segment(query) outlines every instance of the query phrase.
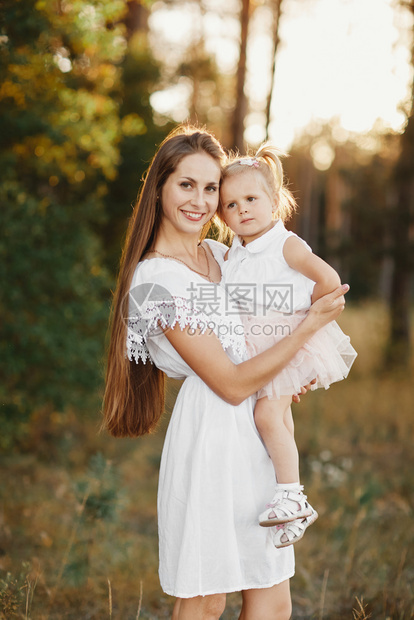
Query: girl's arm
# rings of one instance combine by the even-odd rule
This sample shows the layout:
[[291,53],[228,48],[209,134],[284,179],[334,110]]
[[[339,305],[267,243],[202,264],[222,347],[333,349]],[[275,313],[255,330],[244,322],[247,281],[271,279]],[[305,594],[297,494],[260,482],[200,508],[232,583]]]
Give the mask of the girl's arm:
[[288,336],[267,350],[251,359],[235,365],[224,351],[219,340],[214,333],[207,333],[201,334],[198,330],[193,334],[189,330],[167,329],[165,335],[183,359],[206,384],[221,398],[230,404],[237,405],[256,392],[267,383],[285,367],[306,341],[325,325],[338,317],[342,311],[345,303],[343,295],[348,289],[348,285],[343,285],[313,304],[305,320]]
[[333,268],[319,257],[308,250],[301,240],[296,237],[289,237],[286,241],[283,248],[283,254],[286,261],[290,267],[304,275],[315,282],[312,297],[312,304],[326,294],[330,293],[339,286],[341,282],[338,274]]

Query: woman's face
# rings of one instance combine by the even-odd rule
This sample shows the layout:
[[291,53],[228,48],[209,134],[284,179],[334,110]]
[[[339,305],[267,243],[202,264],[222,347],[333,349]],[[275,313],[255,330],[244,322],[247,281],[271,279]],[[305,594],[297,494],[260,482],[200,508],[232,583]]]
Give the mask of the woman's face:
[[192,233],[198,233],[202,228],[213,216],[217,209],[219,196],[220,170],[219,164],[210,156],[203,152],[186,156],[181,160],[176,169],[168,178],[162,189],[161,198],[163,217],[161,227],[173,229],[177,232]]

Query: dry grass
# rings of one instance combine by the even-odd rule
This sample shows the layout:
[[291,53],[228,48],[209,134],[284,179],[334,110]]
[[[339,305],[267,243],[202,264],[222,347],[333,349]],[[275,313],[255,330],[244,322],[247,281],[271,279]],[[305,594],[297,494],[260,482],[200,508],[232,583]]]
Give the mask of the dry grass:
[[[49,415],[36,419],[31,450],[3,458],[0,484],[3,506],[0,511],[0,618],[30,618],[34,620],[95,619],[124,620],[170,618],[173,601],[160,590],[157,572],[156,491],[161,446],[167,418],[156,435],[136,440],[116,440],[96,434],[96,417],[85,420],[72,413],[64,417]],[[296,548],[297,570],[292,586],[295,619],[336,620],[390,619],[407,620],[414,617],[414,598],[411,585],[414,580],[413,543],[413,483],[414,455],[412,447],[414,434],[412,368],[401,375],[388,374],[381,365],[387,328],[385,311],[378,304],[347,310],[340,324],[351,336],[359,355],[349,379],[324,392],[318,391],[304,398],[294,411],[303,482],[311,502],[321,515]],[[230,595],[223,620],[236,620],[240,601],[238,593]],[[173,401],[177,386],[171,383],[169,402]]]

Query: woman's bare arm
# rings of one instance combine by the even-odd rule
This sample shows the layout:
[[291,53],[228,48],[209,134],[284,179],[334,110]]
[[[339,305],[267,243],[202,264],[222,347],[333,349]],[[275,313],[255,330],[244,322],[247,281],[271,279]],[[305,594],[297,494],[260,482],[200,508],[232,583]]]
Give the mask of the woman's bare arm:
[[212,333],[201,334],[198,330],[194,334],[188,330],[170,329],[165,332],[167,338],[184,360],[205,383],[220,397],[230,404],[237,405],[273,379],[289,362],[306,341],[325,325],[339,316],[343,309],[345,303],[343,295],[348,289],[347,285],[343,285],[313,304],[306,319],[288,336],[267,350],[251,359],[235,365],[225,353],[218,338]]

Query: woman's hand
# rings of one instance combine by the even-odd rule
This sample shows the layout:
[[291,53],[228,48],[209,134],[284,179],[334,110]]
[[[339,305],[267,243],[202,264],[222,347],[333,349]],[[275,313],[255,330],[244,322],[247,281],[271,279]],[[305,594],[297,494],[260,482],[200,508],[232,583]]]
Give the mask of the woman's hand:
[[[239,364],[234,364],[225,352],[215,333],[203,333],[199,330],[182,330],[178,328],[167,330],[164,334],[182,358],[205,383],[221,398],[235,407],[272,380],[291,360],[298,351],[319,329],[339,316],[344,307],[344,294],[349,288],[348,284],[341,287],[317,300],[311,307],[308,315],[290,335],[263,352],[254,357],[244,361]],[[302,389],[302,393],[306,393],[308,386]],[[203,351],[202,357],[199,351]]]
[[349,291],[349,284],[343,284],[330,293],[325,295],[312,304],[307,319],[312,321],[315,328],[319,329],[339,317],[345,306],[344,294]]
[[298,403],[300,402],[300,396],[306,394],[308,390],[310,390],[312,385],[316,383],[316,379],[313,379],[310,383],[305,386],[302,387],[300,393],[300,394],[295,395],[294,394],[292,398],[293,402]]

